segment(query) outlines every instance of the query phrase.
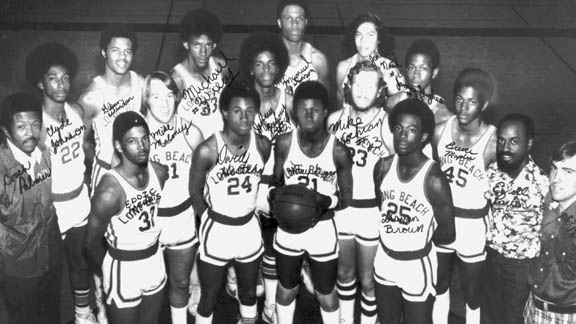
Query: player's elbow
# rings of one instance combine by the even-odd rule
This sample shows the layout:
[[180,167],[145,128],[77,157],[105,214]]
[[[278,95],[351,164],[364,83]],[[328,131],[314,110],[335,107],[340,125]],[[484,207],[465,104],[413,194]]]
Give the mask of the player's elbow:
[[452,226],[446,226],[443,228],[438,228],[435,232],[433,236],[433,242],[437,245],[446,245],[454,242],[456,238],[456,234],[454,226],[453,227],[453,223]]

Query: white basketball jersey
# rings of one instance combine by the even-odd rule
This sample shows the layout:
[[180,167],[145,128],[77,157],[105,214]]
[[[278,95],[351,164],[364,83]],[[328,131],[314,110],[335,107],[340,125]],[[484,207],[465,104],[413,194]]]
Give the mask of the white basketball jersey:
[[304,42],[302,50],[300,57],[301,61],[297,66],[293,66],[289,65],[286,70],[281,80],[279,81],[278,86],[283,89],[290,94],[294,94],[295,90],[299,84],[305,81],[315,81],[319,79],[319,75],[312,64],[312,45],[306,42]]
[[254,210],[258,191],[258,187],[264,167],[264,162],[256,144],[256,135],[251,132],[249,148],[243,153],[236,155],[230,151],[224,141],[220,132],[216,132],[215,136],[218,154],[216,164],[208,173],[206,178],[207,200],[213,211],[234,218],[245,216]]
[[484,194],[488,189],[488,180],[486,174],[486,165],[484,159],[484,152],[492,135],[496,128],[491,124],[481,137],[472,147],[468,148],[457,146],[452,137],[452,126],[457,122],[454,115],[448,120],[439,140],[437,150],[441,168],[449,182],[452,193],[454,206],[463,209],[480,209],[487,205],[487,201]]
[[52,191],[56,194],[63,194],[73,191],[83,185],[85,168],[84,161],[83,141],[86,128],[79,114],[66,103],[64,107],[66,116],[66,120],[58,121],[43,111],[43,116],[44,130],[46,134],[45,143],[50,152],[53,179],[52,184]]
[[413,178],[407,181],[401,180],[398,175],[398,156],[395,155],[388,172],[382,181],[380,189],[382,195],[381,212],[379,227],[381,243],[389,249],[400,252],[421,250],[431,241],[436,225],[433,209],[425,193],[425,180],[433,161],[428,160]]
[[143,189],[139,189],[135,188],[129,183],[118,173],[114,169],[106,172],[115,178],[125,192],[126,198],[121,211],[112,217],[106,231],[105,236],[108,244],[115,249],[132,251],[145,249],[157,243],[160,232],[160,230],[155,224],[157,211],[161,196],[161,188],[156,173],[150,164],[148,168],[149,176],[148,185]]
[[204,137],[207,138],[223,129],[223,122],[222,115],[219,109],[219,101],[220,95],[225,86],[225,82],[222,78],[222,67],[220,67],[213,57],[210,57],[208,71],[211,71],[204,81],[199,81],[192,77],[183,65],[179,63],[173,68],[183,79],[185,88],[182,94],[182,99],[179,104],[177,109],[177,113],[184,118],[193,122],[201,131]]
[[103,104],[99,112],[92,121],[92,125],[94,133],[94,137],[96,145],[95,150],[96,158],[110,164],[114,153],[112,136],[113,120],[121,113],[127,111],[134,111],[139,112],[141,107],[142,93],[142,85],[139,77],[134,71],[129,71],[131,83],[130,87],[131,91],[124,97],[119,97],[114,93],[116,89],[112,89],[101,76],[94,77],[93,81],[97,89],[101,92],[104,99]]
[[[193,152],[187,138],[188,131],[193,124],[177,115],[174,115],[173,119],[165,127],[150,133],[150,160],[160,163],[168,167],[168,178],[165,183],[162,192],[162,200],[160,201],[159,208],[168,208],[175,207],[183,203],[190,197],[187,189],[189,185],[189,175],[192,159]],[[166,216],[161,214],[160,216]]]
[[269,139],[274,144],[277,136],[286,133],[295,129],[295,126],[292,122],[286,107],[286,92],[282,89],[280,89],[280,95],[276,109],[271,110],[266,114],[258,113],[255,118],[253,129],[256,133]]
[[335,194],[337,190],[337,172],[333,157],[333,149],[335,140],[335,136],[331,134],[323,150],[318,156],[312,157],[307,156],[300,148],[298,137],[298,130],[292,132],[290,148],[283,167],[284,179],[286,185],[295,184],[304,184],[309,188],[328,196]]
[[334,132],[335,136],[350,149],[353,157],[352,175],[355,180],[362,184],[353,188],[353,199],[370,199],[375,197],[373,179],[373,172],[374,166],[379,159],[391,155],[384,143],[382,136],[383,126],[385,131],[389,132],[386,112],[382,109],[367,123],[364,124],[360,118],[354,118],[350,116],[351,106],[345,106],[339,120],[334,124],[329,126],[329,130]]

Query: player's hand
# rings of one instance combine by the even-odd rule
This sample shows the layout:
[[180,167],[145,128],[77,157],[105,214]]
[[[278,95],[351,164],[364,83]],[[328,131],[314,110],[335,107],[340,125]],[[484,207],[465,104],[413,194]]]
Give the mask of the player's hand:
[[332,200],[329,196],[316,192],[318,205],[317,209],[319,212],[319,216],[323,215],[329,208],[332,202]]

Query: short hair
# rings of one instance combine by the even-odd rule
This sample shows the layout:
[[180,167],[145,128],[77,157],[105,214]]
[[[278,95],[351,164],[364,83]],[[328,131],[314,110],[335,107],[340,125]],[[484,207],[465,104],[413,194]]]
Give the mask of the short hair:
[[254,78],[251,74],[256,56],[266,51],[270,52],[274,57],[279,69],[278,73],[274,82],[277,83],[283,76],[289,64],[289,55],[286,47],[281,39],[277,34],[270,32],[255,32],[250,35],[242,44],[239,57],[239,64],[242,72],[247,80],[253,82]]
[[422,126],[422,132],[428,134],[427,139],[423,146],[427,144],[431,139],[434,133],[435,125],[435,120],[433,112],[430,109],[427,104],[416,98],[410,98],[400,102],[394,107],[389,116],[388,122],[390,131],[393,132],[393,129],[396,124],[398,119],[400,115],[404,115],[406,114],[416,116],[420,118]]
[[289,5],[295,5],[300,7],[304,10],[305,14],[305,17],[309,17],[309,9],[308,2],[305,0],[280,0],[277,6],[276,15],[277,13],[277,19],[281,18],[282,13],[285,7]]
[[243,80],[236,80],[236,81],[225,87],[222,91],[220,95],[219,102],[219,107],[220,111],[228,111],[233,98],[241,98],[252,99],[257,110],[259,111],[260,107],[260,97],[258,93],[251,84]]
[[[19,113],[26,112],[35,112],[37,115],[41,123],[42,121],[42,107],[40,102],[32,95],[25,93],[15,93],[4,99],[0,104],[0,126],[8,130],[12,128],[14,121],[14,116]],[[0,134],[4,137],[3,131]],[[0,139],[4,143],[4,138]]]
[[523,125],[525,129],[528,139],[534,139],[535,133],[535,127],[532,118],[526,115],[519,113],[512,113],[503,117],[499,122],[497,128],[499,129],[506,123],[519,123]]
[[113,37],[114,38],[126,38],[130,40],[132,44],[132,50],[135,52],[137,49],[137,38],[135,33],[131,26],[126,24],[110,24],[105,28],[101,34],[100,41],[100,49],[106,51]]
[[146,116],[150,107],[149,106],[148,101],[150,94],[150,85],[152,79],[156,79],[162,82],[168,89],[172,91],[175,96],[175,107],[177,107],[179,102],[180,91],[172,77],[166,73],[162,71],[155,71],[146,77],[144,90],[142,94],[142,102],[141,113]]
[[494,86],[490,75],[486,72],[480,69],[476,68],[466,68],[459,74],[455,82],[454,87],[454,95],[456,96],[461,89],[465,87],[471,87],[479,92],[479,97],[483,104],[489,101],[492,95]]
[[549,161],[550,167],[552,163],[552,162],[556,162],[561,161],[572,158],[576,153],[576,141],[569,141],[561,146],[559,149],[552,153],[552,154]]
[[324,109],[329,109],[330,105],[329,95],[327,90],[323,84],[317,81],[306,81],[298,85],[294,93],[293,100],[293,110],[295,114],[296,102],[300,100],[311,99],[315,99],[319,100],[322,104]]
[[342,41],[341,46],[342,53],[347,57],[354,55],[357,51],[355,41],[356,29],[362,24],[368,22],[373,23],[378,34],[378,42],[377,48],[379,54],[390,59],[395,59],[394,49],[395,45],[394,35],[386,28],[384,26],[382,21],[379,16],[371,13],[364,13],[356,17],[347,27],[345,37]]
[[420,54],[424,55],[430,59],[432,66],[431,65],[432,70],[438,68],[440,63],[440,54],[436,45],[431,40],[427,39],[417,39],[410,45],[406,53],[405,58],[405,67],[409,64],[410,59],[416,54]]
[[223,34],[223,27],[217,15],[206,9],[202,8],[200,9],[192,10],[186,13],[182,19],[178,27],[178,31],[182,41],[189,41],[191,37],[198,37],[202,35],[205,35],[215,43],[219,43],[221,41]]
[[25,66],[25,71],[26,77],[31,84],[35,87],[38,82],[42,80],[51,67],[58,66],[65,68],[71,79],[76,75],[79,66],[77,58],[75,54],[70,49],[63,45],[58,43],[44,43],[35,48],[35,49],[27,55]]
[[345,101],[353,104],[353,101],[351,91],[351,87],[354,80],[354,76],[358,75],[361,71],[374,71],[378,73],[378,82],[377,86],[379,90],[378,95],[375,101],[375,105],[382,108],[385,103],[386,97],[386,91],[382,91],[386,85],[382,72],[378,66],[374,62],[370,61],[362,61],[357,63],[350,69],[347,75],[347,81],[345,84],[344,91]]
[[141,126],[145,129],[147,133],[150,133],[149,128],[144,118],[138,113],[134,111],[127,111],[120,114],[114,119],[113,126],[113,142],[118,141],[121,143],[124,135],[132,128]]

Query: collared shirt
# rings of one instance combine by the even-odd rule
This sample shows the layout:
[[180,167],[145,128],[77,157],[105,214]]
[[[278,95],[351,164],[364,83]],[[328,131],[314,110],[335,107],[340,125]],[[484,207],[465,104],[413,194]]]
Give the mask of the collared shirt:
[[505,257],[519,259],[533,258],[537,256],[540,248],[539,232],[544,208],[544,199],[549,189],[549,181],[547,175],[534,162],[530,156],[529,161],[516,178],[512,178],[505,172],[499,170],[496,162],[492,163],[486,172],[489,180],[489,190],[485,196],[491,205],[491,211],[489,215],[490,223],[487,238],[489,246]]
[[[7,145],[0,144],[0,177],[3,183],[0,187],[0,280],[3,274],[20,277],[36,277],[55,267],[61,262],[62,252],[61,237],[58,226],[55,209],[52,202],[51,185],[51,170],[49,153],[44,149],[40,150],[40,162],[35,177],[32,176],[37,155],[33,154],[34,158],[23,153],[8,141]],[[19,159],[15,157],[19,155]]]
[[545,206],[544,215],[541,228],[541,248],[539,256],[532,266],[528,278],[533,294],[544,301],[564,306],[576,304],[576,202],[571,204],[566,210],[560,213],[557,207],[557,203],[552,202],[549,193],[545,199]]
[[12,143],[10,139],[7,139],[6,141],[16,161],[19,162],[26,170],[35,171],[30,174],[34,180],[37,176],[37,174],[34,174],[40,170],[34,170],[36,165],[36,169],[41,163],[42,157],[42,153],[38,147],[35,148],[33,152],[29,155],[20,150],[17,146]]

